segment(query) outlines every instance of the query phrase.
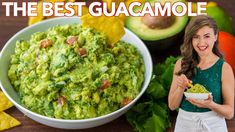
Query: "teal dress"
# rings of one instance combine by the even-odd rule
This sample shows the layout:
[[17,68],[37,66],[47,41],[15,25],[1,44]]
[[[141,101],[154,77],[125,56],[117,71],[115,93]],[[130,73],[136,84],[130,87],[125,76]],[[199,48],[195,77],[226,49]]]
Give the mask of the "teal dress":
[[[203,85],[206,89],[212,93],[214,103],[222,104],[222,81],[221,83],[222,68],[224,61],[224,60],[220,58],[214,65],[207,69],[203,70],[197,68],[197,73],[192,79],[193,84],[199,83],[199,84]],[[180,108],[186,111],[193,112],[204,112],[211,111],[210,109],[206,108],[200,108],[196,106],[191,104],[190,102],[186,100],[185,96],[184,95],[181,103]]]

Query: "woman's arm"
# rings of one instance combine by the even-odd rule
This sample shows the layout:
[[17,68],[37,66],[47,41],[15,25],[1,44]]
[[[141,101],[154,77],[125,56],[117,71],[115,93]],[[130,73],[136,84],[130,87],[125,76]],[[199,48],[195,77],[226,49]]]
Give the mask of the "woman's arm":
[[171,85],[171,86],[168,97],[168,104],[170,109],[173,110],[174,110],[179,107],[182,100],[184,90],[185,90],[186,87],[187,89],[187,83],[188,85],[189,81],[185,75],[178,76],[174,73],[177,73],[181,68],[181,59],[179,59],[176,63],[174,69],[173,75],[173,79]]
[[222,88],[223,104],[221,105],[214,103],[211,104],[210,108],[214,111],[223,116],[227,119],[232,119],[234,115],[234,90],[235,86],[234,81],[234,77],[233,72],[231,66],[227,63],[225,62],[222,69]]
[[220,115],[226,118],[227,119],[232,119],[234,115],[234,88],[235,88],[233,71],[232,70],[231,66],[227,63],[226,62],[223,64],[222,71],[222,80],[221,78],[222,84],[222,88],[223,104],[218,104],[214,102],[213,103],[212,96],[209,96],[209,99],[205,100],[188,99],[191,103],[199,107],[206,108],[208,108],[214,111]]

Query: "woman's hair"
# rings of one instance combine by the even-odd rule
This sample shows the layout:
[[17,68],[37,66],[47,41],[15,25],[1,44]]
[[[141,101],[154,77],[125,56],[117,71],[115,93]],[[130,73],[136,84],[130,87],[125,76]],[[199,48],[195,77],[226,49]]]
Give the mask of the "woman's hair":
[[[197,53],[193,47],[192,43],[192,39],[195,34],[196,36],[197,31],[203,27],[206,26],[208,26],[214,30],[214,35],[218,34],[219,30],[217,26],[215,21],[210,17],[206,15],[198,15],[190,21],[185,30],[184,41],[182,45],[181,46],[181,54],[183,58],[182,57],[181,66],[181,70],[177,73],[176,73],[177,75],[184,74],[189,78],[191,79],[196,73],[197,71],[196,69],[199,62],[199,58]],[[217,39],[212,50],[213,53],[220,57],[223,57],[218,48],[218,39]]]

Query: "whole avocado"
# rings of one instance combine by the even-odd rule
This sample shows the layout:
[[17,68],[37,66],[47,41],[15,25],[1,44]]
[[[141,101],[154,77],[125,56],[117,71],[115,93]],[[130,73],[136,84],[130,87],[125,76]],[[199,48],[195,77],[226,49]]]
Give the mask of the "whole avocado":
[[210,6],[208,7],[207,8],[207,14],[215,20],[220,30],[223,31],[228,32],[232,34],[234,33],[233,28],[232,18],[228,15],[226,13],[223,9],[218,6]]
[[[145,16],[141,17],[135,17],[131,16],[127,18],[125,24],[128,29],[129,29],[142,39],[150,50],[150,51],[161,50],[169,48],[171,45],[181,43],[183,38],[183,33],[184,29],[188,22],[188,16],[186,15],[181,17],[171,16],[151,16],[147,14]],[[155,2],[159,2],[164,3],[170,1],[164,0],[151,0],[150,3],[152,4]],[[173,0],[172,3],[179,1],[180,2],[185,2],[185,0]],[[141,7],[137,8],[136,7],[136,11],[139,11],[143,8]]]

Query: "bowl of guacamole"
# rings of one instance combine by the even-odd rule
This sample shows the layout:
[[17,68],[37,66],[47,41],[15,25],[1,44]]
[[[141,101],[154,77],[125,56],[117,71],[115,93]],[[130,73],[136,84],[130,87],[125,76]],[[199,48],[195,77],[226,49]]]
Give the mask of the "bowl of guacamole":
[[68,18],[56,18],[44,21],[26,28],[18,32],[7,42],[0,54],[0,82],[2,90],[20,111],[30,118],[38,122],[52,127],[68,129],[81,129],[93,127],[101,125],[111,121],[117,118],[126,112],[140,97],[145,91],[151,79],[152,67],[152,61],[149,51],[141,40],[129,30],[125,29],[125,35],[114,46],[110,47],[107,43],[107,39],[105,34],[92,28],[84,27],[78,17],[72,17]]
[[212,94],[212,93],[207,90],[203,85],[197,83],[197,84],[194,85],[190,84],[189,89],[188,88],[186,92],[184,92],[185,97],[188,98],[192,98],[201,100],[205,100],[208,99],[209,95]]

